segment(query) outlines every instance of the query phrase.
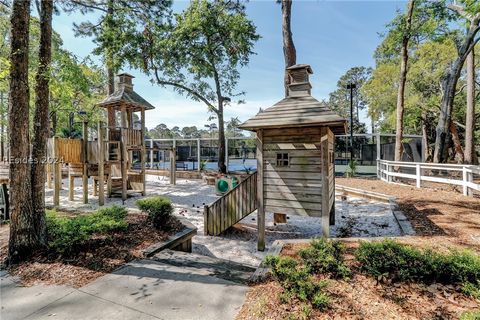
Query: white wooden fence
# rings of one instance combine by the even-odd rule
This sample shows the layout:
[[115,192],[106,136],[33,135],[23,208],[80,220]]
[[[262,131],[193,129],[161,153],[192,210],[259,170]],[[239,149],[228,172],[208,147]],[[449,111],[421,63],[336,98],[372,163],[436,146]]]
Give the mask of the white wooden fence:
[[[416,180],[416,188],[422,188],[422,181],[426,181],[454,185],[462,186],[463,190],[463,195],[473,195],[473,190],[480,191],[480,184],[474,182],[480,180],[480,167],[472,165],[454,164],[421,163],[415,162],[402,162],[382,160],[377,160],[377,177],[386,182],[393,182],[393,177]],[[478,180],[473,178],[478,176]]]

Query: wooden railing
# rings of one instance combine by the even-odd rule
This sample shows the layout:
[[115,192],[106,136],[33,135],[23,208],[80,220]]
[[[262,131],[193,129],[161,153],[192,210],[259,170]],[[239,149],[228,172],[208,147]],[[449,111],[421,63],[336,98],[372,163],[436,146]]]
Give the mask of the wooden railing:
[[142,137],[141,130],[133,129],[122,128],[122,132],[125,145],[128,146],[141,146],[142,144]]
[[386,182],[393,182],[393,177],[408,179],[412,179],[416,181],[416,188],[422,188],[422,181],[432,182],[462,186],[463,195],[473,195],[473,190],[480,191],[480,184],[476,183],[480,178],[476,179],[474,177],[479,177],[480,173],[480,167],[472,165],[454,164],[421,163],[411,162],[401,162],[382,160],[377,160],[377,177]]
[[204,206],[204,231],[205,235],[218,235],[257,209],[257,173],[253,173],[234,188],[217,200],[211,204]]

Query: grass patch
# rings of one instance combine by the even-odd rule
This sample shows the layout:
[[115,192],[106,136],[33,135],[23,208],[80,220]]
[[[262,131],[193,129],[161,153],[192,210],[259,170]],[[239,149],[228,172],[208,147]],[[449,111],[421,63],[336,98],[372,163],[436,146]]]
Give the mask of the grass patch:
[[69,255],[73,253],[96,233],[105,233],[111,231],[124,230],[128,227],[125,218],[128,212],[125,208],[117,206],[107,207],[100,209],[93,213],[71,217],[63,216],[52,210],[47,210],[46,220],[47,224],[49,249],[62,254]]
[[436,282],[444,284],[451,284],[462,285],[464,293],[474,297],[479,298],[480,288],[480,256],[468,250],[460,251],[452,251],[446,254],[435,252],[431,250],[421,250],[390,240],[386,240],[379,242],[362,242],[355,253],[356,258],[361,264],[361,270],[378,278],[385,277],[395,281],[413,281],[428,284]]
[[172,228],[174,218],[173,213],[174,209],[170,199],[162,196],[156,196],[154,197],[144,198],[136,201],[136,204],[142,212],[148,214],[149,219],[152,223],[155,228],[163,230],[168,230]]

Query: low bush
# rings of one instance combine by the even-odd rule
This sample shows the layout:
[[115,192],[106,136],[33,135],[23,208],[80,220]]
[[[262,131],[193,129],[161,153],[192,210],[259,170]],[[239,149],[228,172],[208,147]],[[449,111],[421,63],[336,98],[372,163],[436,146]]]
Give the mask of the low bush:
[[463,313],[460,317],[460,320],[480,320],[480,310],[476,310],[478,311],[472,311]]
[[455,251],[445,254],[435,252],[431,250],[420,250],[407,245],[401,244],[392,240],[386,240],[379,242],[362,242],[354,255],[361,264],[361,270],[376,277],[384,276],[393,280],[404,281],[416,281],[428,284],[435,282],[446,284],[459,284],[463,286],[463,291],[469,295],[476,296],[480,291],[480,256],[470,251]]
[[326,280],[318,281],[309,273],[309,269],[305,266],[299,265],[297,261],[289,257],[266,256],[265,264],[271,268],[271,272],[276,281],[278,281],[284,290],[284,293],[280,296],[280,300],[285,303],[289,303],[293,297],[305,302],[311,302],[313,306],[319,309],[324,309],[328,307],[329,299],[328,295],[321,290],[327,285]]
[[150,220],[155,228],[164,230],[169,229],[173,218],[173,211],[174,209],[170,199],[160,196],[156,196],[137,200],[136,204],[142,212],[147,213]]
[[349,268],[345,265],[344,260],[345,247],[340,241],[330,241],[322,237],[321,239],[313,240],[310,246],[299,251],[299,254],[308,270],[312,273],[330,273],[333,277],[340,278],[348,277],[351,273]]
[[49,248],[54,251],[63,254],[72,254],[94,234],[120,230],[124,230],[127,226],[125,219],[127,212],[125,208],[117,206],[113,206],[108,208],[104,208],[90,214],[81,215],[74,217],[63,216],[54,211],[47,211],[46,219],[49,243]]

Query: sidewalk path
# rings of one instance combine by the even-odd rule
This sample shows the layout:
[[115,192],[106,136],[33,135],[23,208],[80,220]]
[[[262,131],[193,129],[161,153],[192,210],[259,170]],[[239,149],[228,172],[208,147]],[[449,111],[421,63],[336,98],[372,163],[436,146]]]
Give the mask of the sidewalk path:
[[200,268],[196,269],[180,267],[152,260],[140,260],[129,263],[112,273],[106,275],[79,289],[59,286],[44,286],[20,287],[9,275],[1,274],[0,290],[1,305],[0,320],[29,319],[54,319],[63,320],[88,319],[123,320],[132,319],[136,320],[145,319],[233,319],[244,302],[247,286],[212,276],[212,273]]

